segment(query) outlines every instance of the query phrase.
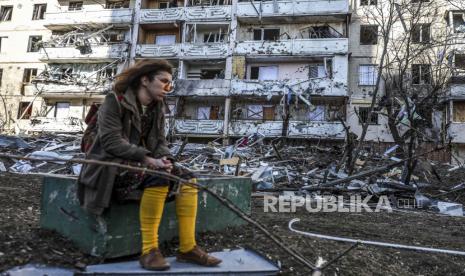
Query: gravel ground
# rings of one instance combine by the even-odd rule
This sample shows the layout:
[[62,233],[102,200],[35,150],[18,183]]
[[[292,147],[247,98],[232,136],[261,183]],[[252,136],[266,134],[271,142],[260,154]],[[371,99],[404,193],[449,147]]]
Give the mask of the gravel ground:
[[[424,212],[338,213],[311,213],[301,210],[295,213],[264,213],[263,208],[263,199],[253,198],[253,218],[259,221],[275,234],[279,236],[284,243],[298,251],[310,261],[315,262],[319,256],[329,261],[351,246],[345,243],[321,240],[306,237],[290,232],[286,226],[293,217],[303,220],[294,226],[300,230],[361,239],[367,239],[421,246],[461,250],[465,251],[465,217],[449,217]],[[82,268],[86,265],[99,263],[103,260],[83,254],[70,242],[56,233],[39,229],[41,176],[2,173],[0,179],[0,272],[13,267],[33,262],[66,267]],[[329,267],[323,272],[327,275],[465,275],[465,257],[365,246],[358,246]],[[221,233],[207,233],[199,234],[198,243],[209,250],[220,250],[228,248],[246,247],[254,249],[282,265],[282,275],[310,275],[310,271],[306,269],[274,244],[260,232],[250,226],[228,229]],[[172,255],[178,241],[174,240],[161,246],[166,255]],[[450,180],[451,185],[462,178],[456,175],[450,175],[442,181]],[[457,193],[452,197],[461,200],[461,194]],[[122,260],[138,258],[134,256]]]

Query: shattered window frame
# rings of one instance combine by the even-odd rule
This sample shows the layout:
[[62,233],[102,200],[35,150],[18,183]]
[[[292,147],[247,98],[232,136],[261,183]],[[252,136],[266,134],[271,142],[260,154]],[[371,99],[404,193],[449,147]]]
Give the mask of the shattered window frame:
[[432,80],[431,64],[412,64],[411,72],[412,80],[412,85],[427,85],[431,84]]
[[326,121],[326,117],[327,109],[326,105],[322,104],[317,105],[312,106],[313,108],[314,109],[310,109],[307,114],[307,117],[310,122],[322,122]]
[[45,19],[45,16],[47,5],[46,3],[42,3],[38,4],[34,4],[33,14],[32,16],[32,20],[41,20]]
[[224,70],[222,69],[201,69],[200,75],[200,79],[224,79]]
[[377,0],[360,0],[360,6],[364,6],[377,5]]
[[455,53],[454,58],[454,68],[456,71],[460,71],[465,72],[465,54],[457,53]]
[[99,71],[98,72],[96,75],[96,81],[99,82],[105,82],[112,81],[115,76],[116,76],[117,72],[117,67],[115,66],[111,66],[113,67],[108,67]]
[[11,21],[12,19],[13,6],[11,5],[2,5],[0,9],[0,21],[4,22],[7,21]]
[[412,42],[415,43],[419,44],[424,43],[430,43],[431,41],[431,24],[427,23],[424,23],[420,24],[414,24],[411,31],[412,33]]
[[[32,113],[33,102],[31,105],[31,102],[22,101],[19,103],[18,110],[17,119],[19,120],[20,118],[23,120],[31,119]],[[21,116],[24,112],[25,113],[23,117],[21,118]]]
[[227,37],[226,33],[222,33],[216,32],[214,33],[204,34],[203,42],[206,43],[222,43],[227,42]]
[[[254,28],[253,31],[253,41],[276,41],[280,40],[281,30],[282,29],[278,28],[274,27],[275,28]],[[273,39],[265,39],[265,32],[271,32],[273,31],[277,31],[278,33],[278,35],[273,37]],[[258,34],[259,32],[260,38],[261,39],[257,39],[256,34]]]
[[31,35],[30,37],[29,35],[28,43],[27,52],[39,52],[40,50],[40,46],[38,45],[42,40],[42,36],[40,35]]
[[[452,15],[452,20],[451,24],[453,28],[453,33],[465,33],[465,12],[453,12]],[[460,20],[460,22],[457,21]]]
[[368,114],[370,110],[370,107],[359,106],[357,109],[358,117],[360,126],[361,125],[366,123],[369,125],[379,125],[379,118],[378,113],[374,112],[371,113],[371,117],[369,118],[368,119]]
[[70,3],[69,1],[68,7],[68,11],[79,11],[83,9],[83,1],[71,1]]
[[378,43],[378,30],[379,26],[377,25],[360,25],[360,45],[377,45]]
[[31,82],[37,75],[38,69],[36,68],[24,68],[23,75],[23,84],[27,84],[31,83]]
[[[326,69],[324,61],[320,63],[321,62],[315,63],[309,63],[308,66],[308,78],[310,79],[323,78],[332,78],[332,59],[328,59],[326,62]],[[321,76],[320,73],[324,73]]]

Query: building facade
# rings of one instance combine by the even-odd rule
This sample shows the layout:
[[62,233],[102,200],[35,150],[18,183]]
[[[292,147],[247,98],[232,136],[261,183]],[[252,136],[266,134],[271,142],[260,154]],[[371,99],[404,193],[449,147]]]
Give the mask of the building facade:
[[[344,140],[346,135],[345,126],[359,136],[362,131],[362,123],[369,122],[366,140],[389,143],[394,142],[382,112],[368,115],[376,80],[383,44],[378,34],[380,22],[366,15],[371,9],[377,9],[383,0],[298,0],[250,1],[226,0],[96,0],[35,1],[30,2],[20,1],[2,1],[0,8],[0,61],[2,105],[0,109],[1,127],[5,130],[15,129],[22,132],[78,132],[85,127],[83,120],[91,104],[101,102],[105,94],[110,91],[113,77],[138,59],[167,59],[175,66],[175,93],[169,97],[168,129],[173,135],[206,138],[233,138],[257,134],[261,136],[332,140]],[[460,46],[465,27],[463,12],[454,7],[442,5],[436,17],[443,29],[449,29],[457,47],[452,51],[454,72],[448,87],[448,93],[441,121],[449,124],[448,133],[459,150],[465,155],[463,117],[465,86],[460,77],[465,67],[462,63],[463,50]],[[420,38],[429,36],[428,28],[419,28]],[[383,97],[384,84],[381,79],[378,96]],[[396,24],[400,31],[405,23],[403,19]],[[429,0],[411,0],[420,4]]]

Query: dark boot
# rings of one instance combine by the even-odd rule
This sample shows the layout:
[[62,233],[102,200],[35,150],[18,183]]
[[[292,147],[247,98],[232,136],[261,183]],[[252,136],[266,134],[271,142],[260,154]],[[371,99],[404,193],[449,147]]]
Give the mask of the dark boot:
[[166,270],[170,268],[170,264],[166,261],[158,248],[152,250],[148,252],[150,253],[145,254],[140,257],[139,262],[142,267],[147,270],[157,270],[155,271]]
[[177,257],[177,261],[182,262],[188,262],[198,264],[204,266],[216,266],[222,262],[223,261],[219,259],[210,255],[198,246],[196,245],[192,250],[185,253],[178,252]]

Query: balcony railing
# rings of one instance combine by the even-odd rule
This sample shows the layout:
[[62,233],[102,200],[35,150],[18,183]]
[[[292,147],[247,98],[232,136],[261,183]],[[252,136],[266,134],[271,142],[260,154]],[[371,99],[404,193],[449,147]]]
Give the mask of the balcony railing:
[[238,42],[234,53],[251,56],[266,56],[270,55],[285,56],[316,55],[341,54],[348,54],[348,38],[325,38],[323,39],[296,39],[273,41],[244,41]]
[[187,59],[189,58],[193,59],[200,58],[225,58],[228,54],[228,43],[207,43],[203,44],[183,43],[178,43],[180,44],[167,45],[145,44],[141,45],[137,45],[136,54],[140,57],[182,57]]
[[251,2],[247,1],[237,3],[237,15],[239,18],[244,17],[257,17],[255,18],[286,16],[298,16],[321,15],[325,16],[338,14],[343,15],[349,13],[349,0],[286,0],[288,1],[279,0],[277,1],[255,1]]
[[[342,124],[337,122],[315,122],[293,121],[289,121],[288,137],[301,138],[316,138],[339,139],[343,139],[345,136],[344,128]],[[259,133],[269,137],[277,137],[282,135],[283,121],[259,121],[239,120],[230,122],[229,129],[229,135],[234,136],[244,136]]]
[[35,132],[60,132],[73,133],[82,132],[84,129],[84,125],[82,120],[77,118],[54,118],[38,117],[30,121],[30,126],[28,127],[28,131]]
[[223,126],[224,122],[221,120],[195,120],[179,119],[175,119],[175,133],[178,134],[202,135],[221,135],[223,132]]
[[289,128],[288,137],[318,138],[339,139],[344,139],[345,135],[345,131],[342,123],[336,122],[307,122],[291,121],[289,124]]
[[49,13],[46,13],[45,16],[46,23],[44,25],[51,29],[55,29],[61,26],[71,25],[94,24],[102,24],[125,25],[130,25],[132,21],[132,9],[113,9],[91,10],[87,10],[83,10],[75,11],[65,11]]
[[162,22],[185,21],[189,21],[200,20],[204,21],[215,20],[229,20],[231,17],[231,6],[227,5],[223,6],[214,6],[192,7],[183,7],[163,9],[143,9],[141,12],[141,16],[140,20],[141,24],[158,23]]
[[98,95],[104,95],[105,92],[111,91],[112,87],[110,82],[100,83],[79,84],[69,84],[54,82],[42,81],[36,83],[38,91],[41,91],[41,97],[52,97],[57,98],[62,97],[71,98],[75,97],[77,98],[90,97]]
[[92,60],[97,61],[105,61],[117,59],[127,57],[128,44],[111,44],[109,45],[91,45],[90,48],[92,50],[87,53],[83,53],[78,49],[74,47],[45,47],[41,49],[42,55],[40,59],[44,61],[69,62],[86,60],[87,62]]
[[246,136],[251,135],[255,133],[259,133],[266,136],[271,137],[277,137],[282,135],[282,131],[283,121],[261,121],[239,120],[237,121],[231,121],[229,127],[229,136]]
[[179,79],[175,81],[175,89],[172,96],[220,96],[225,97],[229,95],[230,89],[230,80],[219,79],[203,80],[191,80]]
[[300,94],[304,92],[312,95],[331,96],[348,96],[347,79],[341,79],[317,78],[319,79],[302,80],[304,79],[283,80],[269,81],[247,80],[231,80],[231,95],[265,96],[273,95],[274,96],[283,95],[290,91],[291,93],[296,92]]

